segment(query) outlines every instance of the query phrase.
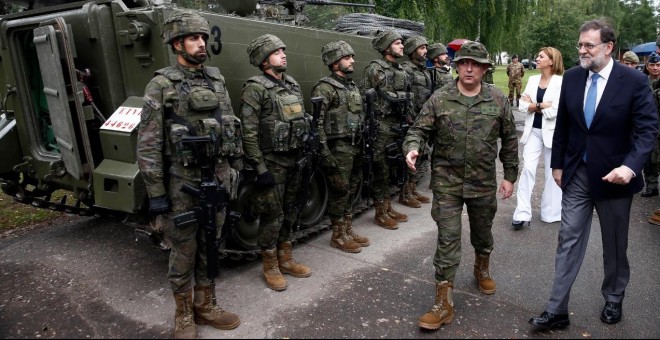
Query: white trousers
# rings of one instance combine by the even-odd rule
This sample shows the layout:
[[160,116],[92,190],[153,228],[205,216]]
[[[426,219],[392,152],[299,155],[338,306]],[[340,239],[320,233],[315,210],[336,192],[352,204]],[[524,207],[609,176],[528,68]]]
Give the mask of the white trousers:
[[545,183],[541,201],[541,221],[549,223],[556,222],[561,220],[561,212],[562,190],[554,181],[550,167],[551,157],[551,149],[544,146],[541,129],[536,128],[532,128],[529,138],[523,149],[523,168],[518,182],[517,195],[517,204],[516,209],[513,215],[513,220],[520,221],[531,221],[532,216],[531,197],[535,182],[537,167],[541,153],[543,153],[544,157]]

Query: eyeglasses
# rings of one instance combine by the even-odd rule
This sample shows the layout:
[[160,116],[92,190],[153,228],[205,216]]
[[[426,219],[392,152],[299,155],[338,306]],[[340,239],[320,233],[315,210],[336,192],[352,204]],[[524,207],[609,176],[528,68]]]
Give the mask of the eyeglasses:
[[586,44],[579,43],[575,46],[578,51],[582,48],[584,47],[586,50],[590,51],[594,49],[595,47],[600,45],[607,44],[607,42],[603,43],[595,44],[590,43]]

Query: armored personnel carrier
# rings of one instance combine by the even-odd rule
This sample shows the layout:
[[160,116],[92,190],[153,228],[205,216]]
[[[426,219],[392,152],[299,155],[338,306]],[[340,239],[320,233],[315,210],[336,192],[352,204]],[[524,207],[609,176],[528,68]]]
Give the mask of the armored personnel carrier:
[[[166,247],[157,233],[150,226],[146,206],[146,192],[136,161],[136,138],[145,87],[156,71],[176,62],[175,56],[161,40],[162,23],[175,6],[168,1],[126,0],[106,0],[42,2],[29,1],[32,9],[0,17],[0,180],[2,191],[19,202],[43,208],[83,215],[114,216],[134,225],[138,234],[143,235]],[[200,12],[209,22],[211,30],[208,47],[210,57],[206,64],[219,67],[225,78],[234,108],[238,110],[240,91],[245,80],[260,71],[249,64],[246,48],[251,40],[265,33],[275,34],[285,42],[290,74],[300,83],[306,96],[306,109],[310,110],[309,96],[313,85],[329,72],[320,59],[321,47],[330,41],[342,39],[352,45],[356,54],[356,75],[358,79],[369,60],[380,57],[371,47],[371,37],[303,27],[299,4],[329,4],[324,1],[284,1],[265,5],[279,6],[288,12],[265,13],[257,0],[220,1],[227,14]],[[231,230],[223,229],[220,256],[240,257],[257,255],[258,221],[246,202],[252,189],[247,180],[233,208],[241,215],[239,225]],[[300,235],[324,228],[322,221],[328,198],[324,174],[317,170],[310,189],[310,198],[302,213]],[[52,194],[57,191],[65,191],[65,197],[55,200]]]

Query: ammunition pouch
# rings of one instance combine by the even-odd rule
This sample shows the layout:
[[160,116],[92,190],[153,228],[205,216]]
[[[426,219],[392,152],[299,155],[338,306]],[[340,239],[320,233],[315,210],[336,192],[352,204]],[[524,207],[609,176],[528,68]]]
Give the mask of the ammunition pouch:
[[302,117],[302,118],[288,122],[281,121],[277,120],[272,123],[262,124],[260,127],[260,132],[261,136],[260,141],[260,146],[262,150],[270,150],[278,152],[284,152],[301,148],[304,144],[305,136],[309,134],[310,130],[310,123],[308,118]]
[[197,219],[196,212],[194,211],[188,211],[172,216],[172,220],[175,227],[178,228],[186,228],[191,226],[195,224],[197,224]]
[[216,155],[227,157],[239,157],[243,156],[241,125],[240,119],[232,115],[221,115],[220,122],[215,118],[206,118],[199,121],[200,129],[199,130],[200,135],[209,135],[215,142],[214,149]]
[[175,149],[174,156],[180,165],[187,167],[191,167],[196,165],[197,161],[194,156],[193,150],[186,148],[185,144],[181,142],[184,137],[191,136],[191,134],[188,127],[180,124],[175,123],[171,125],[169,136],[170,136],[170,141]]
[[188,99],[188,103],[190,108],[196,111],[204,111],[213,110],[219,106],[219,101],[215,93],[210,89],[203,87],[196,87],[191,88]]

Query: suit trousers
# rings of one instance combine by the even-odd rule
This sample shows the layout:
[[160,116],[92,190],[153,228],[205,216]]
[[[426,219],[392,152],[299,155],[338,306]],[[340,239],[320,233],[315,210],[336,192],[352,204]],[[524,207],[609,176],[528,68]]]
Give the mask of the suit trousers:
[[540,218],[544,222],[550,223],[560,221],[561,217],[561,212],[562,190],[553,179],[550,164],[552,149],[544,146],[542,134],[542,130],[537,128],[532,128],[527,142],[524,146],[523,153],[523,167],[518,184],[516,197],[517,203],[515,211],[513,215],[513,220],[520,221],[531,221],[532,215],[531,197],[535,182],[537,167],[541,153],[544,157],[544,172],[545,178],[543,192],[541,200]]
[[586,166],[582,162],[576,170],[574,175],[566,185],[563,192],[561,220],[555,264],[555,276],[551,295],[546,308],[547,312],[555,314],[567,314],[570,291],[583,261],[588,243],[594,206],[600,220],[604,266],[604,276],[601,288],[601,292],[606,302],[620,302],[624,299],[625,289],[630,279],[630,269],[627,256],[628,234],[632,196],[613,199],[594,200],[590,195]]

